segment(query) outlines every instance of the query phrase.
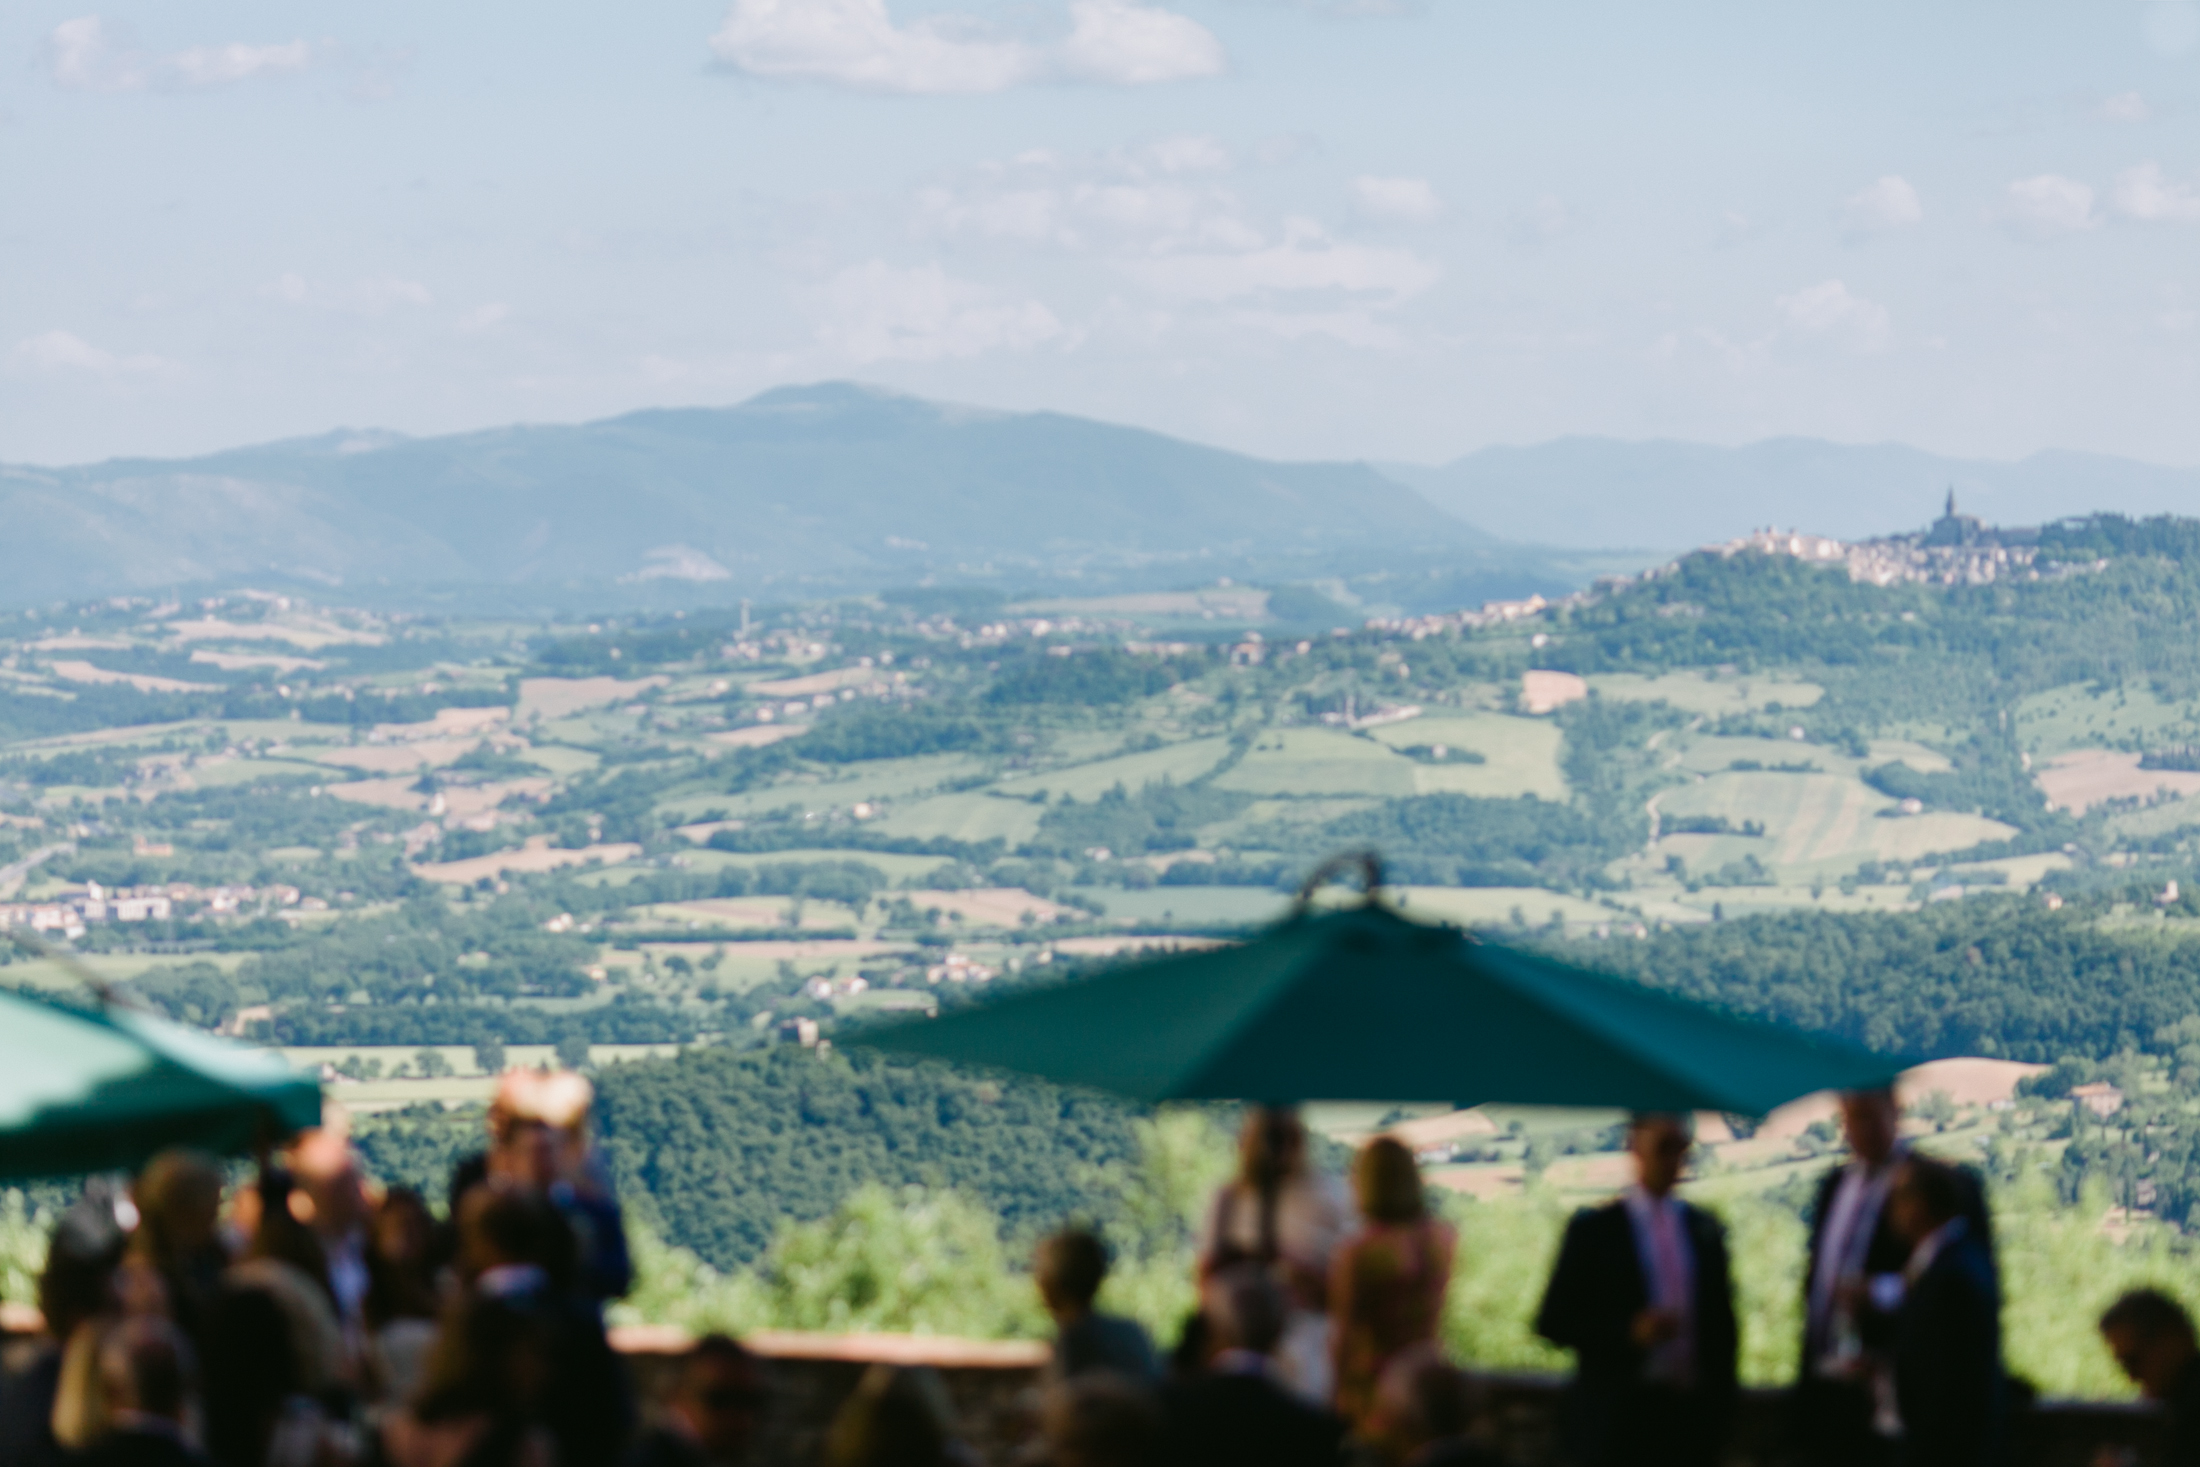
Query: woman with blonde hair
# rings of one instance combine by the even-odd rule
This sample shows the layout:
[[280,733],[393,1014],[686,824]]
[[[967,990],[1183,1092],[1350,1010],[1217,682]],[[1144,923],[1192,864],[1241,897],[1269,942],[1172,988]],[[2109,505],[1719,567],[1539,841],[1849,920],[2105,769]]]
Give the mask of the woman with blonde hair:
[[1365,1427],[1375,1404],[1377,1385],[1387,1364],[1404,1351],[1435,1340],[1449,1283],[1456,1240],[1455,1230],[1430,1214],[1415,1157],[1401,1141],[1386,1135],[1369,1140],[1355,1159],[1352,1182],[1364,1224],[1335,1254],[1329,1292],[1335,1326],[1332,1341],[1335,1409],[1356,1427]]

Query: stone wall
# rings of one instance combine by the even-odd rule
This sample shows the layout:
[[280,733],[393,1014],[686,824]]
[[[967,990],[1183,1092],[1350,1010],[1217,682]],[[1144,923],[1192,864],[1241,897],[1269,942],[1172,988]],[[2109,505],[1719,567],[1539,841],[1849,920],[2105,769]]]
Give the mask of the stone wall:
[[[892,1335],[842,1336],[764,1334],[747,1342],[769,1361],[778,1402],[760,1461],[779,1467],[811,1467],[834,1412],[873,1363],[929,1365],[938,1370],[954,1403],[964,1437],[985,1467],[1013,1467],[1033,1437],[1044,1347],[1028,1343],[991,1343]],[[2162,1420],[2150,1406],[2054,1400],[2033,1405],[2016,1422],[2014,1467],[2099,1467],[2106,1460],[2133,1467],[2158,1461]],[[1511,1467],[1564,1467],[1558,1446],[1558,1416],[1563,1380],[1546,1375],[1480,1374],[1489,1435]],[[1756,1389],[1744,1393],[1727,1467],[1780,1467],[1783,1462],[1783,1393]],[[666,1332],[621,1331],[618,1342],[634,1365],[645,1396],[659,1392],[681,1340]]]
[[[938,1371],[955,1409],[962,1435],[983,1467],[1017,1467],[1034,1436],[1045,1346],[1032,1342],[990,1342],[901,1335],[817,1335],[766,1332],[745,1342],[768,1362],[774,1399],[757,1459],[762,1467],[814,1467],[833,1416],[872,1365],[924,1365]],[[2143,1467],[2159,1460],[2163,1419],[2150,1406],[2049,1400],[2030,1407],[2017,1421],[2015,1467]],[[1562,1380],[1549,1375],[1479,1374],[1489,1436],[1511,1467],[1561,1467],[1557,1429]],[[628,1361],[646,1411],[662,1398],[687,1338],[676,1330],[643,1327],[614,1330],[614,1342]],[[1726,1467],[1782,1467],[1782,1394],[1774,1391],[1746,1391]],[[14,1367],[37,1321],[20,1318],[0,1320],[0,1374]]]

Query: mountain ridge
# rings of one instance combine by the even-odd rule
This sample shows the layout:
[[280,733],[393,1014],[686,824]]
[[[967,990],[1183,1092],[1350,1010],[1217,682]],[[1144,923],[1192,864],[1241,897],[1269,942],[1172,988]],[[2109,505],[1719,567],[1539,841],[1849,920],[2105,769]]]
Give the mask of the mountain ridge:
[[352,428],[178,460],[124,459],[68,468],[0,467],[0,500],[16,523],[36,528],[0,551],[0,569],[20,596],[105,594],[229,576],[275,574],[320,584],[611,584],[684,579],[800,595],[905,584],[934,576],[1104,577],[1154,570],[1208,579],[1216,567],[1272,565],[1307,579],[1411,545],[1420,554],[1488,550],[1489,539],[1365,464],[1274,462],[1066,414],[1001,412],[938,404],[849,383],[775,389],[728,408],[650,408],[591,423],[523,425],[420,438]]

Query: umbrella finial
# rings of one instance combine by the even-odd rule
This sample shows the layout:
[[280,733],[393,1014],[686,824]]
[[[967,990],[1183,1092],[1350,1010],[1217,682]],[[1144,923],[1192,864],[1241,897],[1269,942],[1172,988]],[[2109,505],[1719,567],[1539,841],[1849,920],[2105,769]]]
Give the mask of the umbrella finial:
[[1377,892],[1383,884],[1383,866],[1379,854],[1371,848],[1358,851],[1340,853],[1327,858],[1309,875],[1297,893],[1294,913],[1303,913],[1310,908],[1315,894],[1319,888],[1356,867],[1362,874],[1366,903],[1372,906],[1377,900]]

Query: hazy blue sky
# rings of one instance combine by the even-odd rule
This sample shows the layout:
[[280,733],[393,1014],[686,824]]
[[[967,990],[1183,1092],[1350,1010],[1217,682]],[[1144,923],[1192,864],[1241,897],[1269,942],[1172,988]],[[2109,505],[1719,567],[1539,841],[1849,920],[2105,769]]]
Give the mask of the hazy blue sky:
[[643,5],[212,0],[10,0],[0,30],[0,459],[41,462],[191,451],[353,425],[420,433],[738,399],[779,383],[850,377],[971,403],[1087,413],[1273,455],[1441,460],[1486,444],[1585,433],[1738,441],[1791,432],[2006,457],[2053,445],[2200,464],[2200,6],[2189,0],[1813,4],[1476,3],[1472,0],[659,0]]

